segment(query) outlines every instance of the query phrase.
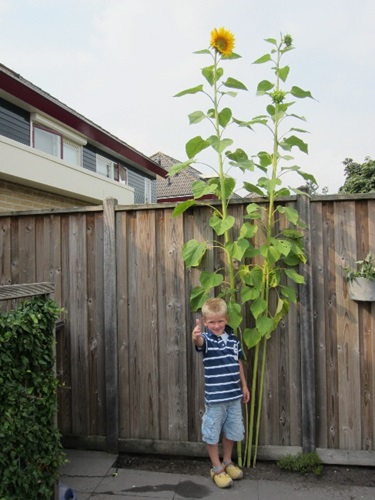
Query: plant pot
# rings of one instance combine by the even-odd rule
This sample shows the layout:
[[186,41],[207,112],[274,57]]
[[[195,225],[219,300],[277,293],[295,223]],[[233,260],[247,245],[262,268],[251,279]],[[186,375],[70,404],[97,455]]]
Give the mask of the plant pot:
[[366,278],[360,277],[356,277],[352,281],[348,283],[349,287],[349,294],[351,299],[357,301],[375,301],[375,280],[371,280]]

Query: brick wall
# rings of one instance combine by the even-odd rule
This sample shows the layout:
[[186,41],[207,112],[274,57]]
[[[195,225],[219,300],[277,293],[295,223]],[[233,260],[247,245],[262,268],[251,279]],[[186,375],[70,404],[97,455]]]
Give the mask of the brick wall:
[[69,198],[59,195],[50,193],[40,190],[23,186],[13,183],[1,180],[0,181],[0,212],[17,211],[40,209],[61,208],[91,205],[81,200],[77,200],[73,198]]

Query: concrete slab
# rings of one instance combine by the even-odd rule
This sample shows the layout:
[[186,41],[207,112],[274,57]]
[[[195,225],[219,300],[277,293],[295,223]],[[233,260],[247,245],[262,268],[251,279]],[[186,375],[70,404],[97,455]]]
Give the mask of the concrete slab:
[[323,487],[317,483],[288,483],[284,481],[269,481],[246,478],[240,481],[235,481],[232,487],[227,489],[219,489],[207,475],[207,477],[123,469],[116,470],[113,466],[118,456],[103,452],[70,450],[66,450],[67,457],[69,462],[60,469],[60,481],[74,490],[78,500],[99,500],[136,499],[141,498],[163,500],[191,500],[208,499],[261,500],[265,499],[270,500],[369,500],[375,499],[375,488],[353,486],[349,487],[335,485]]

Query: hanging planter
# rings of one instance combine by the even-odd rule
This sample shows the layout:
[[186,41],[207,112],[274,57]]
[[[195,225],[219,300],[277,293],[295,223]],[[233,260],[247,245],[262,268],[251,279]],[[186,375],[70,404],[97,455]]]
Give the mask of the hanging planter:
[[346,273],[345,280],[347,281],[349,289],[349,294],[351,299],[357,301],[375,301],[375,258],[370,252],[364,260],[356,262],[358,268],[355,270],[348,268],[344,269]]
[[351,299],[355,301],[375,301],[375,280],[361,277],[357,277],[348,283],[349,289],[349,294]]

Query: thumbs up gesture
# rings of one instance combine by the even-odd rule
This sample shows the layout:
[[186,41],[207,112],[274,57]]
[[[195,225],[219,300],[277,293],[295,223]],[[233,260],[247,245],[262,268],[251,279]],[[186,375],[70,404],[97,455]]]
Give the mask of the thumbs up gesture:
[[199,319],[196,319],[196,322],[194,330],[193,328],[192,337],[193,343],[198,346],[202,346],[204,342],[204,340],[202,336],[201,325],[201,323]]

